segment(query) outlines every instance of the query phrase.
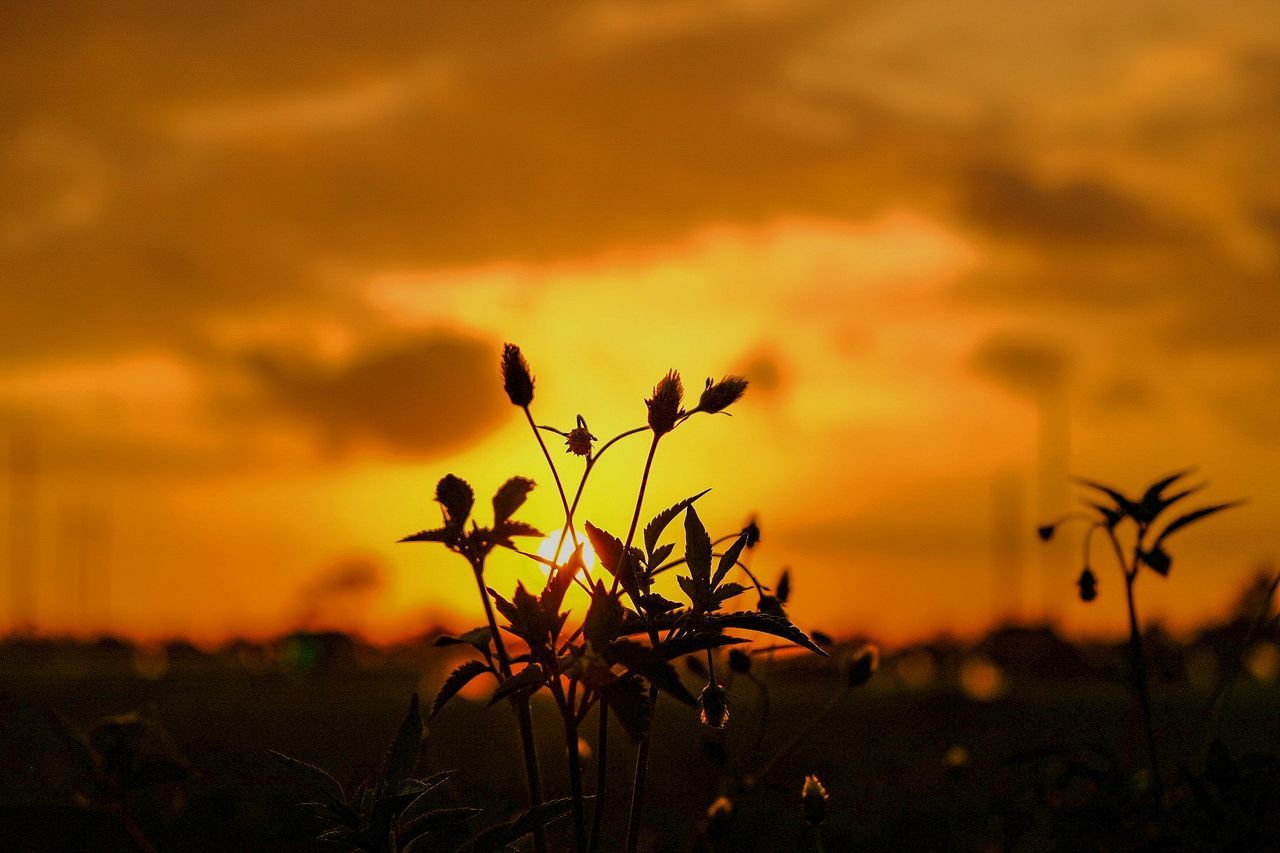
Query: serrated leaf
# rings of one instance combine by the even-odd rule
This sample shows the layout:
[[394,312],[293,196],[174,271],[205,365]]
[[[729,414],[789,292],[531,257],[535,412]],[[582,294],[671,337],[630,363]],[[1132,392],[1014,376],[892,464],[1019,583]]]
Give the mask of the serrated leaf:
[[444,528],[423,530],[401,538],[396,541],[399,543],[414,542],[452,542],[456,537],[456,532],[450,529]]
[[703,599],[702,591],[697,582],[692,578],[679,574],[676,578],[678,584],[690,602],[692,609],[699,612],[704,609],[705,602]]
[[488,704],[490,706],[518,692],[526,690],[535,691],[543,685],[544,674],[540,665],[533,663],[520,672],[501,682],[495,690]]
[[643,533],[646,553],[650,555],[650,566],[660,561],[654,560],[658,541],[671,521],[688,507],[711,490],[707,489],[695,495],[685,498],[654,516],[646,526]]
[[341,785],[329,774],[319,767],[269,749],[266,753],[279,763],[299,781],[308,786],[317,793],[321,794],[333,804],[345,806],[346,798]]
[[583,623],[583,632],[586,639],[597,650],[603,650],[619,636],[624,618],[624,610],[620,601],[606,589],[602,581],[597,581],[592,590],[592,599]]
[[735,596],[747,591],[748,588],[736,582],[729,582],[721,585],[716,588],[712,594],[712,605],[711,609],[718,609],[727,600]]
[[432,644],[437,647],[442,647],[461,644],[468,644],[483,653],[487,653],[492,638],[490,629],[485,625],[468,631],[458,636],[444,635],[438,636]]
[[663,544],[657,547],[648,558],[648,565],[651,572],[665,563],[671,554],[675,547],[675,542]]
[[630,676],[616,680],[602,689],[602,693],[609,708],[632,739],[638,742],[649,728],[652,709],[642,682],[638,677]]
[[544,803],[528,810],[513,820],[487,829],[478,835],[474,843],[476,853],[491,853],[515,842],[538,829],[546,826],[569,813],[572,807],[572,798],[563,798]]
[[679,701],[691,706],[695,704],[694,698],[684,686],[674,668],[663,658],[662,654],[646,646],[626,640],[617,640],[609,648],[605,658],[611,662],[619,664],[642,676],[660,689]]
[[653,592],[641,596],[639,602],[640,606],[649,614],[663,614],[679,608],[680,603],[667,599],[659,593]]
[[827,653],[818,646],[803,632],[783,616],[749,611],[742,611],[734,613],[712,615],[707,617],[710,623],[722,628],[732,628],[764,633],[783,638],[825,657]]
[[511,478],[502,485],[492,498],[495,528],[508,519],[524,504],[530,491],[534,488],[535,484],[533,480],[523,477],[517,476]]
[[1153,547],[1158,547],[1168,536],[1189,525],[1221,511],[1241,505],[1244,501],[1234,501],[1203,507],[1180,516],[1169,524],[1157,538]]
[[699,587],[704,589],[710,585],[712,554],[711,541],[706,529],[692,505],[685,509],[685,558],[692,577]]
[[505,520],[495,526],[493,533],[493,542],[502,547],[515,548],[512,537],[541,537],[545,535],[542,531],[530,524],[515,520]]
[[447,528],[459,529],[466,521],[474,504],[474,492],[467,482],[452,474],[448,474],[438,482],[436,490],[436,499],[444,508]]
[[711,581],[712,589],[716,588],[732,568],[736,566],[738,560],[747,543],[748,534],[744,531],[725,552],[720,559],[715,573]]
[[401,820],[403,825],[398,834],[406,844],[428,833],[455,830],[482,812],[478,808],[468,807],[432,809],[407,820]]
[[686,634],[663,642],[659,648],[662,657],[669,661],[688,654],[714,648],[736,645],[748,642],[745,638],[728,636],[715,631],[703,631],[692,634]]
[[622,541],[608,532],[593,525],[590,521],[586,521],[584,527],[599,562],[612,574],[616,576],[624,547]]
[[424,726],[420,713],[418,696],[416,692],[412,696],[408,710],[387,752],[383,762],[382,791],[393,790],[402,782],[411,776],[419,760],[424,732]]
[[486,672],[492,672],[490,666],[484,662],[477,660],[469,660],[453,670],[444,682],[435,697],[428,719],[434,719],[448,701],[473,679]]

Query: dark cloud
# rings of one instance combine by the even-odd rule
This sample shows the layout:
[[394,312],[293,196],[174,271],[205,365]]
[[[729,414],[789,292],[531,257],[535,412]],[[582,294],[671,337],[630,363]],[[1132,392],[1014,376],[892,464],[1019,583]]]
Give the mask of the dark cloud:
[[329,366],[299,361],[296,357],[259,354],[251,358],[249,368],[260,384],[264,405],[275,408],[315,431],[329,451],[339,453],[364,445],[404,455],[435,456],[471,444],[495,427],[510,404],[503,397],[497,377],[497,346],[451,332],[437,331],[386,349],[362,353],[341,365]]
[[1001,334],[988,339],[978,346],[971,356],[970,364],[977,373],[995,382],[1005,389],[1021,395],[1035,397],[1062,389],[1070,368],[1070,357],[1058,346],[1035,338]]

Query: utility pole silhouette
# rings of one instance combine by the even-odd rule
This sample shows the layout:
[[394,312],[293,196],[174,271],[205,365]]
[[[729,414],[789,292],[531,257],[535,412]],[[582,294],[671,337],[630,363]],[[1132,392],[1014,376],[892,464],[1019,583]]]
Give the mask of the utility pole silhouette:
[[[1037,340],[1010,339],[990,341],[973,355],[973,363],[977,370],[1013,394],[1034,404],[1036,411],[1036,514],[1040,521],[1052,518],[1066,510],[1069,499],[1069,461],[1070,449],[1068,391],[1069,364],[1064,353]],[[1048,621],[1054,621],[1060,610],[1062,602],[1069,598],[1066,543],[1059,537],[1037,552],[1041,598],[1041,615]]]
[[10,606],[9,623],[11,632],[18,635],[29,634],[34,630],[36,599],[35,577],[36,571],[36,525],[38,514],[38,449],[34,435],[22,429],[16,429],[12,435],[9,451],[9,555]]
[[991,493],[991,549],[993,592],[992,599],[992,625],[1017,624],[1024,619],[1025,547],[1030,532],[1025,512],[1025,492],[1023,479],[1015,469],[998,471],[993,478]]

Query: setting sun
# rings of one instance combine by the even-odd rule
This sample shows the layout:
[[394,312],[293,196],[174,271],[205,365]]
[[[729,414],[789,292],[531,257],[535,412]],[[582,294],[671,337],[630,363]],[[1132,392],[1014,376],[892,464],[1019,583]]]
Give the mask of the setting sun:
[[[562,564],[569,559],[574,550],[573,541],[567,536],[561,539],[561,532],[557,530],[544,538],[538,545],[537,554],[547,560],[553,560],[557,563]],[[588,571],[592,570],[596,564],[596,555],[589,541],[584,538],[580,540],[583,548],[583,562]],[[545,574],[550,568],[544,564],[540,564]]]

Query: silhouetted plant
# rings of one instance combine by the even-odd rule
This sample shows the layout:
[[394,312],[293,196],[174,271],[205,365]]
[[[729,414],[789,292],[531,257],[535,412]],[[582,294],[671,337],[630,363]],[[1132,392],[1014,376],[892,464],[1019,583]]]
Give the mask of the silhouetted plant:
[[[670,370],[656,385],[646,402],[647,424],[622,432],[599,446],[581,414],[568,431],[536,423],[531,410],[536,382],[519,347],[505,345],[500,370],[509,400],[523,411],[555,482],[564,515],[557,556],[567,539],[574,548],[563,562],[526,552],[517,547],[515,537],[543,534],[512,518],[534,483],[516,476],[495,494],[493,527],[465,526],[473,504],[473,491],[463,480],[448,474],[437,486],[436,499],[444,508],[443,524],[401,540],[437,542],[469,560],[489,625],[440,642],[473,646],[479,656],[459,666],[446,679],[432,705],[433,716],[472,679],[487,673],[499,680],[490,705],[507,698],[517,709],[524,745],[531,806],[536,808],[541,792],[529,713],[529,697],[543,689],[551,695],[562,721],[568,760],[575,850],[598,850],[607,797],[606,778],[609,711],[638,744],[626,848],[634,852],[639,840],[655,704],[660,692],[699,710],[708,726],[722,727],[730,716],[728,697],[714,673],[714,648],[746,642],[725,632],[742,630],[773,635],[822,655],[826,653],[787,618],[781,607],[788,590],[775,593],[760,583],[740,558],[760,537],[755,524],[712,541],[694,505],[707,491],[685,498],[654,516],[642,531],[642,548],[635,543],[645,495],[660,442],[695,414],[719,414],[743,396],[748,382],[735,375],[707,382],[695,407],[685,409],[680,374]],[[624,438],[648,432],[650,441],[627,534],[621,538],[586,520],[582,528],[609,580],[591,577],[585,565],[575,514],[591,474],[606,451]],[[547,581],[536,595],[519,582],[509,599],[484,583],[485,560],[494,547],[508,548],[548,567]],[[599,729],[594,816],[588,833],[579,752],[579,728],[593,708],[597,708]],[[568,453],[585,461],[572,502],[540,433],[560,434]],[[710,678],[696,700],[672,666],[674,659],[706,652]],[[569,631],[562,605],[569,586],[576,583],[589,593],[590,603],[579,625]],[[688,603],[671,601],[654,589],[654,580],[664,572],[684,567],[676,580]],[[761,603],[758,610],[723,612],[727,602],[754,587]],[[683,516],[684,556],[671,558],[677,544],[662,541],[668,526]],[[504,633],[519,640],[525,649],[511,656],[502,637]],[[751,586],[730,578],[740,570]]]
[[137,848],[144,853],[152,853],[155,849],[138,822],[133,807],[133,800],[140,791],[179,785],[190,777],[190,769],[165,730],[155,721],[136,712],[101,718],[86,733],[59,716],[55,716],[56,729],[69,749],[77,774],[73,799],[83,810],[115,818]]
[[416,853],[463,850],[484,853],[500,850],[568,813],[571,802],[566,798],[534,806],[514,819],[483,830],[473,830],[470,825],[482,809],[471,807],[447,807],[437,803],[439,793],[456,771],[447,771],[423,778],[417,775],[423,745],[424,725],[420,715],[418,697],[414,693],[407,713],[386,752],[378,778],[363,781],[348,794],[337,780],[321,768],[274,751],[268,753],[317,797],[301,806],[323,824],[316,840],[331,849],[372,853]]
[[1083,478],[1079,483],[1101,496],[1082,501],[1092,512],[1070,513],[1037,529],[1040,539],[1050,541],[1061,524],[1079,519],[1089,524],[1083,539],[1083,567],[1077,581],[1080,598],[1087,603],[1095,600],[1098,593],[1098,580],[1091,567],[1091,545],[1094,532],[1103,531],[1111,545],[1116,562],[1124,579],[1128,621],[1131,678],[1142,716],[1149,761],[1152,790],[1157,803],[1161,801],[1163,788],[1153,722],[1149,681],[1135,596],[1135,585],[1143,569],[1147,568],[1162,577],[1168,577],[1172,567],[1172,557],[1166,549],[1167,540],[1176,532],[1241,502],[1230,502],[1207,505],[1162,522],[1171,507],[1204,488],[1205,484],[1180,489],[1168,495],[1169,491],[1195,469],[1187,469],[1158,479],[1149,485],[1138,499],[1132,499],[1113,487]]

